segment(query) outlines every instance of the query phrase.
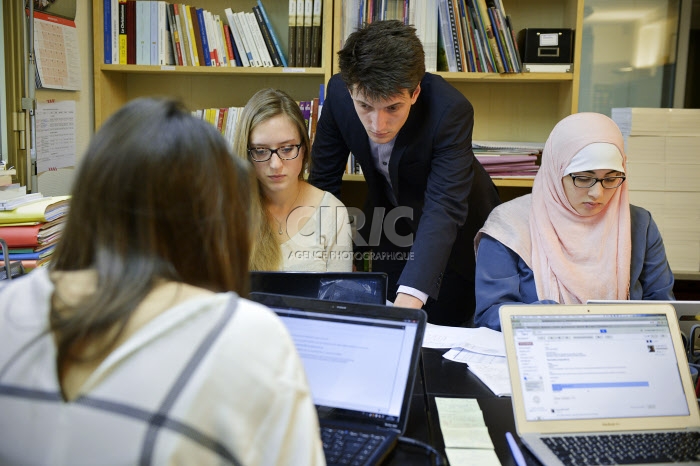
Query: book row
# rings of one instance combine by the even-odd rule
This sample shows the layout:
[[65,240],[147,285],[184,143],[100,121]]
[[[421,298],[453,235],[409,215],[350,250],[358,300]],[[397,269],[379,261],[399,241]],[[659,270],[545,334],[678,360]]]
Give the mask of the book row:
[[[290,7],[289,22],[290,26],[289,37],[295,41],[289,43],[288,51],[289,59],[285,54],[277,35],[273,29],[261,0],[249,11],[234,12],[231,8],[225,8],[223,16],[205,9],[185,4],[170,3],[160,0],[104,0],[104,63],[111,64],[201,66],[254,66],[259,67],[320,66],[321,34],[321,0],[309,0],[307,21],[305,8],[298,14],[296,1]],[[304,5],[304,0],[299,0],[300,5]],[[295,10],[292,18],[292,6]]]
[[510,17],[506,14],[502,0],[387,0],[381,1],[349,0],[343,3],[342,12],[341,33],[343,40],[352,32],[366,23],[382,20],[395,19],[414,26],[425,50],[426,71],[517,73],[522,72],[522,64],[517,42]]
[[511,27],[511,20],[506,14],[501,0],[438,0],[440,38],[444,46],[448,71],[515,73],[523,71],[515,35]]
[[[225,107],[221,108],[211,108],[194,110],[192,113],[195,117],[205,120],[214,125],[229,143],[233,147],[236,128],[243,108],[241,107]],[[317,97],[311,100],[303,101],[298,102],[306,123],[309,136],[312,143],[315,135],[316,125],[322,109],[322,101]]]

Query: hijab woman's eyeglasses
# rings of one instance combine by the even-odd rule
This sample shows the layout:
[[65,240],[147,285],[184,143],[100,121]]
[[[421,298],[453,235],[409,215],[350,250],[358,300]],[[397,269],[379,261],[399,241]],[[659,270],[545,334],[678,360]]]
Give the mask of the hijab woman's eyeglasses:
[[600,182],[603,188],[608,189],[614,189],[620,186],[625,180],[627,176],[618,176],[602,178],[597,178],[588,176],[569,174],[573,181],[574,186],[581,188],[592,188],[596,183]]

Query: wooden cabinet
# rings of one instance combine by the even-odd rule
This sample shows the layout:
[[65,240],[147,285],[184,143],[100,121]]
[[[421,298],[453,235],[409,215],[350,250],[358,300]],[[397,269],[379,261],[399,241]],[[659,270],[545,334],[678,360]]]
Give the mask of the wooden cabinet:
[[[93,1],[93,30],[94,56],[95,128],[99,127],[105,120],[126,102],[142,96],[168,96],[178,98],[191,110],[214,107],[244,106],[248,99],[258,90],[267,86],[284,90],[297,100],[309,100],[319,95],[320,85],[326,83],[331,76],[332,0],[323,0],[322,44],[321,67],[315,68],[170,66],[146,65],[104,65],[103,46],[103,1]],[[288,50],[288,2],[284,0],[263,0],[264,6],[283,49]],[[256,0],[189,0],[186,4],[206,9],[225,18],[224,10],[229,7],[234,11],[252,12],[252,7],[256,5]]]

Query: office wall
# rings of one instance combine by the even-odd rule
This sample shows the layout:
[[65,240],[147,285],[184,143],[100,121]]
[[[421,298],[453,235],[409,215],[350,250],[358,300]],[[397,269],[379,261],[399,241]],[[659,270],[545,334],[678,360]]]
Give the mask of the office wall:
[[[77,5],[75,22],[77,30],[81,59],[80,63],[82,87],[80,91],[66,91],[46,89],[36,89],[36,96],[37,102],[53,99],[57,101],[70,100],[76,101],[76,163],[78,163],[86,148],[93,131],[94,121],[94,97],[92,52],[93,48],[92,29],[92,2],[88,0],[78,0]],[[43,173],[38,176],[38,190],[45,195],[62,195],[69,194],[75,173],[75,168],[71,167]]]

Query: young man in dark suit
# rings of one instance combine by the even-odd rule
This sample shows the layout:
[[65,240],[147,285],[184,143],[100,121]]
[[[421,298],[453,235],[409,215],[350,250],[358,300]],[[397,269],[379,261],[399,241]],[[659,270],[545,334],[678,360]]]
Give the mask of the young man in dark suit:
[[350,35],[339,54],[340,75],[331,77],[312,149],[310,183],[338,196],[348,155],[352,153],[362,168],[368,187],[368,202],[365,208],[365,223],[357,226],[363,234],[356,241],[356,246],[368,244],[372,251],[372,269],[389,273],[389,297],[397,307],[425,307],[430,322],[445,325],[469,325],[474,313],[474,236],[499,201],[498,193],[488,174],[474,156],[472,149],[473,107],[464,96],[441,77],[425,72],[424,52],[414,28],[397,21],[382,21],[372,23]]

